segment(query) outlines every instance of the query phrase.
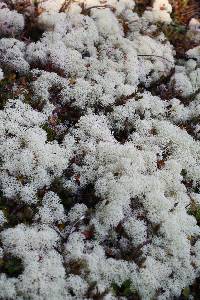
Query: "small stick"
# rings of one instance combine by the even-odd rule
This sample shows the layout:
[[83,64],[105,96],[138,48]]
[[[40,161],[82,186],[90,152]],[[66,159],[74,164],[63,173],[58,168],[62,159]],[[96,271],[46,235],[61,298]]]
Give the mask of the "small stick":
[[61,6],[60,10],[59,8],[59,13],[64,12],[70,5],[73,0],[65,0]]
[[61,237],[62,241],[65,242],[67,241],[71,233],[72,235],[73,231],[74,233],[75,227],[79,222],[85,218],[84,214],[83,216],[82,216],[76,221],[74,223],[71,227],[70,231],[69,232],[65,238],[60,231],[56,228],[57,227],[53,225],[51,228],[55,230],[57,234]]
[[158,55],[154,55],[142,54],[138,54],[139,57],[155,57],[160,58],[169,62],[172,64],[175,64],[173,62],[168,59]]
[[85,13],[92,9],[97,8],[109,8],[113,10],[114,10],[114,7],[110,5],[95,5],[97,6],[92,6],[85,9],[84,10]]

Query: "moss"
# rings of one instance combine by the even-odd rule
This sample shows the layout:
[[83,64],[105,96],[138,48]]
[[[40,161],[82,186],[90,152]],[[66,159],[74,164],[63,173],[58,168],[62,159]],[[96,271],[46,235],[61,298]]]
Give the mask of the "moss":
[[7,228],[8,227],[14,226],[21,223],[28,224],[32,224],[34,216],[37,211],[37,208],[33,205],[29,206],[25,204],[19,203],[19,199],[11,200],[13,201],[5,199],[2,195],[2,197],[0,197],[0,210],[2,210],[7,221],[3,226]]
[[24,97],[23,102],[27,104],[31,105],[32,97],[30,93],[24,93],[23,96]]
[[185,299],[189,299],[190,293],[190,289],[191,288],[187,287],[185,289],[184,287],[182,294],[184,298]]
[[200,299],[200,276],[199,279],[198,277],[190,287],[190,295],[192,295],[194,300]]
[[189,214],[194,216],[196,220],[198,225],[200,225],[200,205],[198,205],[194,203],[193,202],[190,206],[190,207],[188,211]]
[[187,173],[186,169],[182,169],[181,174],[181,176],[185,177],[187,174]]
[[16,277],[23,273],[24,268],[22,264],[22,262],[20,258],[12,256],[10,254],[8,255],[2,256],[4,257],[0,259],[0,271],[1,273],[5,273],[8,277]]
[[56,133],[55,132],[48,123],[46,123],[40,127],[42,128],[42,129],[46,131],[47,135],[47,140],[51,142],[51,141],[55,140],[56,136]]
[[[137,296],[136,295],[136,291],[133,287],[132,285],[132,281],[129,279],[125,280],[121,285],[122,286],[120,286],[114,282],[113,282],[111,286],[115,296],[133,297]],[[138,298],[134,298],[132,299],[136,299]]]
[[[23,96],[23,102],[29,104],[31,104],[32,99],[32,95],[30,89],[30,83],[32,79],[30,75],[28,75],[25,77],[15,73],[8,73],[8,71],[5,75],[4,79],[0,81],[0,109],[3,109],[9,99],[18,98],[19,94]],[[15,87],[14,89],[12,88]]]
[[11,83],[14,83],[15,79],[14,75],[13,78],[6,77],[2,80],[0,82],[0,109],[3,109],[6,104],[6,102],[9,100],[7,99],[13,98],[12,90],[11,85]]

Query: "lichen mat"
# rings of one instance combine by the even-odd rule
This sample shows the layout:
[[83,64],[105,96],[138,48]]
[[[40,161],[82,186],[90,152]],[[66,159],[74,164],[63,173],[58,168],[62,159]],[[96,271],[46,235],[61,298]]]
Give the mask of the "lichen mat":
[[1,160],[0,183],[0,300],[147,300],[200,299],[200,292],[197,286],[200,274],[200,126],[200,35],[198,18],[193,18],[187,26],[176,22],[173,8],[167,0],[155,0],[150,8],[130,0],[87,1],[0,1],[0,152]]

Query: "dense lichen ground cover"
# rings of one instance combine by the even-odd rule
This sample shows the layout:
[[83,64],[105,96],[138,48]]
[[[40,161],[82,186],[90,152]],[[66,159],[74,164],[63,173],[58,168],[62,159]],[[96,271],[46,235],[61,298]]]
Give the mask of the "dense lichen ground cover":
[[0,300],[66,300],[115,299],[128,300],[200,299],[200,163],[200,24],[198,18],[200,11],[198,2],[182,0],[176,1],[160,0],[150,1],[114,0],[102,1],[96,0],[74,1],[53,0],[35,1],[0,1],[0,160],[1,164],[0,183]]

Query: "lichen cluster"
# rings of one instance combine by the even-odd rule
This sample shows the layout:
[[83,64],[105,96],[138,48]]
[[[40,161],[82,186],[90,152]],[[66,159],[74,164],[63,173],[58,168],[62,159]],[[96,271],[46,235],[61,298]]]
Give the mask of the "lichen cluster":
[[[200,47],[192,44],[180,57],[164,32],[169,26],[177,28],[171,16],[172,8],[168,0],[156,0],[151,7],[141,12],[132,0],[110,0],[103,2],[98,0],[72,1],[68,2],[48,0],[44,1],[0,1],[0,8],[0,110],[0,162],[1,166],[0,181],[0,300],[81,300],[102,299],[163,300],[180,299],[198,299],[198,291],[196,287],[200,274],[200,124]],[[196,42],[199,37],[199,31],[191,27],[186,32],[192,31]]]

